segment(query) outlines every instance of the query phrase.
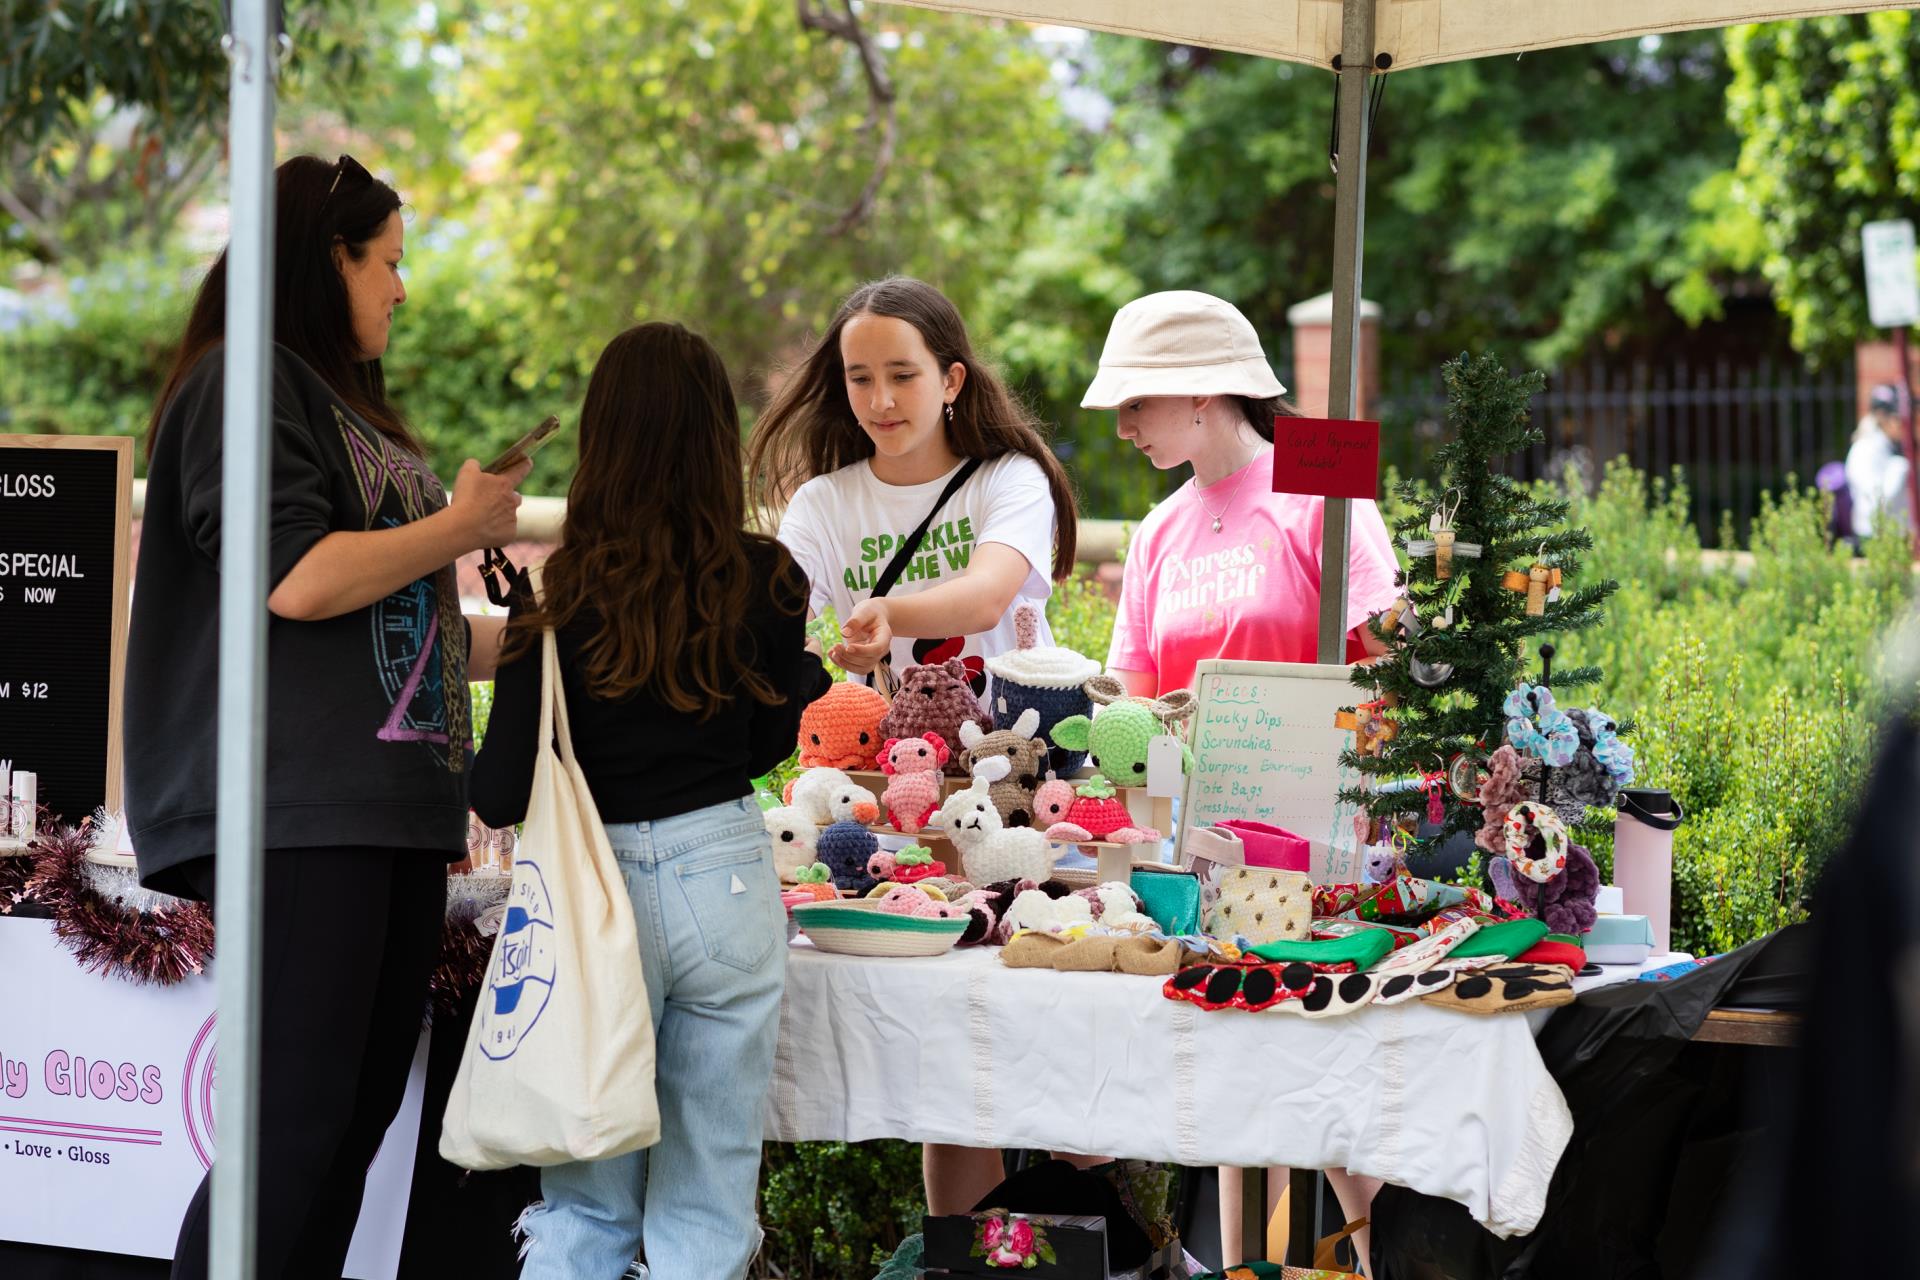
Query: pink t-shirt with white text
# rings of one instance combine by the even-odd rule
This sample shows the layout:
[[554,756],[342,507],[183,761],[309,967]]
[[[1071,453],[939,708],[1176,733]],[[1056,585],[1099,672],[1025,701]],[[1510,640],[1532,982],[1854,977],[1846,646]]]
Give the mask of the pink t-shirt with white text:
[[[1205,659],[1316,662],[1319,621],[1322,497],[1270,492],[1271,451],[1263,451],[1248,467],[1197,493],[1191,483],[1164,500],[1141,521],[1129,544],[1107,668],[1156,674],[1161,692],[1191,687],[1197,662]],[[1351,504],[1347,630],[1389,607],[1397,596],[1392,541],[1375,501],[1358,499]],[[1349,634],[1348,661],[1363,655],[1358,642]],[[1209,510],[1221,513],[1222,530],[1214,532]]]

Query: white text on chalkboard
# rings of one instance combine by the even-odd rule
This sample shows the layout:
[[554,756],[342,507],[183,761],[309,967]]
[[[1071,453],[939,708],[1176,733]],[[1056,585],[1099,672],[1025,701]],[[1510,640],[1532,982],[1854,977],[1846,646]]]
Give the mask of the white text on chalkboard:
[[[50,697],[48,682],[23,682],[18,687],[20,696],[27,698],[44,699]],[[0,698],[10,697],[13,686],[11,682],[0,682]]]
[[69,554],[14,551],[0,555],[0,577],[13,576],[82,579],[86,576],[78,567],[77,556]]
[[47,474],[0,474],[0,498],[52,498],[56,496],[55,476]]

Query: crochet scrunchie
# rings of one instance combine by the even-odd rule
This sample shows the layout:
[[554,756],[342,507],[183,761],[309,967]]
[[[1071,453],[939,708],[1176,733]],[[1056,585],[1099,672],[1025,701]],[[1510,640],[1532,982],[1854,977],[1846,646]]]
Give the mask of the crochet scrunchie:
[[1609,770],[1617,787],[1623,788],[1631,785],[1635,775],[1635,755],[1632,747],[1618,737],[1616,722],[1596,708],[1587,708],[1587,718],[1595,738],[1593,753],[1596,759]]
[[[1564,870],[1567,864],[1569,833],[1563,822],[1551,808],[1538,802],[1526,801],[1512,806],[1505,819],[1505,854],[1520,874],[1535,883],[1545,883]],[[1533,848],[1536,837],[1542,843],[1542,852],[1534,857]]]
[[1562,767],[1571,762],[1580,745],[1578,731],[1566,714],[1557,708],[1551,690],[1545,686],[1522,684],[1507,696],[1502,709],[1507,716],[1507,739],[1516,749],[1541,760],[1550,767]]

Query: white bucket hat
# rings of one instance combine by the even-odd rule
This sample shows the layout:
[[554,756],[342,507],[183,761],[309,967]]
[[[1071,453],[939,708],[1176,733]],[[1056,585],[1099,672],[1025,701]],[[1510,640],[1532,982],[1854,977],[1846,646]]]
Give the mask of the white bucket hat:
[[1206,293],[1182,290],[1150,294],[1124,305],[1114,317],[1100,360],[1098,374],[1084,396],[1080,407],[1094,409],[1114,408],[1140,397],[1165,396],[1231,395],[1263,400],[1285,395],[1286,389],[1273,374],[1250,321],[1232,304]]

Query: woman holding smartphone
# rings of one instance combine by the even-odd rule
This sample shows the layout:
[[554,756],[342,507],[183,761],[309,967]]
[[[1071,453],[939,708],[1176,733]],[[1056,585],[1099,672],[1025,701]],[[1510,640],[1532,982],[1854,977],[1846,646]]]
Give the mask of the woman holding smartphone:
[[[491,678],[501,622],[462,618],[452,565],[459,556],[512,539],[524,462],[492,476],[468,459],[447,496],[385,384],[380,362],[403,287],[404,230],[398,194],[354,161],[298,156],[277,169],[268,572],[262,996],[257,1267],[262,1276],[339,1276],[360,1208],[366,1169],[401,1102],[444,917],[446,865],[466,852],[469,678]],[[219,623],[226,254],[203,279],[148,433],[148,483],[128,646],[125,710],[126,816],[147,887],[213,901]],[[174,1277],[207,1273],[209,1174],[188,1204],[175,1253]]]

